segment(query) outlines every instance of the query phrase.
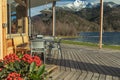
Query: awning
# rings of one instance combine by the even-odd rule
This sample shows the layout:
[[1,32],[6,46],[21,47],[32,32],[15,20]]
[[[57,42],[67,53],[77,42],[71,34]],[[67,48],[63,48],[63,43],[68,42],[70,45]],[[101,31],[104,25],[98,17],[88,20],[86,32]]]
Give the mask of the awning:
[[30,0],[31,4],[31,7],[34,7],[46,4],[51,3],[54,1],[60,1],[58,0]]
[[[33,7],[34,7],[46,4],[51,3],[54,1],[60,1],[58,0],[29,0],[30,2],[30,6]],[[9,4],[16,2],[22,4],[23,3],[22,0],[7,0]]]

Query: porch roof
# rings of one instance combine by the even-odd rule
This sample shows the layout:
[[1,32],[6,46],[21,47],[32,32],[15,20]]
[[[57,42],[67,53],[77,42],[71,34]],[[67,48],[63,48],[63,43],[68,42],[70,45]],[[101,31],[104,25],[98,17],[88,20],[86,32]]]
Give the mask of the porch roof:
[[[60,1],[58,0],[29,0],[30,2],[30,6],[33,7],[39,6],[42,5],[50,3],[54,1]],[[15,1],[19,3],[22,3],[22,0],[6,0],[10,3],[13,3]]]
[[31,2],[31,7],[34,7],[46,4],[50,3],[54,1],[60,1],[58,0],[30,0]]

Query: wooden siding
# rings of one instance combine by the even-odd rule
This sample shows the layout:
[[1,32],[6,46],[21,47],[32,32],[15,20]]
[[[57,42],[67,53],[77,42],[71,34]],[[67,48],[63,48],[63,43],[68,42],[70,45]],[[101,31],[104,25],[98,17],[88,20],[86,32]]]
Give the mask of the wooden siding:
[[7,37],[7,33],[6,35],[7,31],[7,0],[2,0],[2,25],[3,23],[2,28],[3,34],[2,32],[3,38],[3,55],[4,57],[7,53],[7,42],[6,44],[7,40],[6,41]]
[[[2,0],[0,0],[0,35],[2,35]],[[0,36],[0,59],[2,59],[3,55],[2,56],[3,51],[3,47],[2,36]]]
[[7,39],[7,54],[14,53],[14,50],[13,39]]

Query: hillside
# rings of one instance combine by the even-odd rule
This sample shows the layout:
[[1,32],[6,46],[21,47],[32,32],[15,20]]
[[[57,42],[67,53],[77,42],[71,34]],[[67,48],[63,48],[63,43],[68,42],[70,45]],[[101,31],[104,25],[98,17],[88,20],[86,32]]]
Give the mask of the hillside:
[[[96,7],[92,8],[85,8],[81,10],[76,12],[74,11],[70,11],[59,8],[56,9],[56,35],[62,35],[66,36],[75,35],[79,32],[94,32],[99,31],[99,27],[100,11],[100,7]],[[109,31],[111,32],[116,31],[120,31],[120,6],[111,7],[109,6],[104,6],[104,23],[103,27],[104,31]],[[38,34],[52,35],[52,14],[50,13],[46,14],[44,13],[33,17],[32,20],[34,28],[36,28],[33,30],[37,32],[34,32]]]
[[[87,20],[80,17],[74,13],[72,12],[61,10],[60,10],[56,12],[56,35],[66,35],[64,36],[68,35],[66,36],[75,35],[79,32],[82,31],[87,31],[85,32],[92,31],[98,31],[99,25],[97,23],[91,22]],[[35,24],[33,24],[38,34],[39,33],[43,34],[47,34],[51,35],[52,33],[52,16],[48,18],[46,18],[41,15],[36,15],[38,16],[34,16],[32,19],[32,22]]]
[[[120,6],[117,6],[112,8],[108,6],[104,6],[104,23],[103,27],[104,31],[111,31],[109,32],[113,31],[111,32],[116,31],[120,31],[120,13],[119,15],[120,11]],[[87,9],[89,8],[83,9],[82,10],[75,13],[76,14],[81,17],[89,21],[95,22],[95,23],[99,24],[100,16],[99,17],[100,13],[100,12],[99,8],[100,9],[98,6],[97,8],[93,8],[89,9],[91,8]]]

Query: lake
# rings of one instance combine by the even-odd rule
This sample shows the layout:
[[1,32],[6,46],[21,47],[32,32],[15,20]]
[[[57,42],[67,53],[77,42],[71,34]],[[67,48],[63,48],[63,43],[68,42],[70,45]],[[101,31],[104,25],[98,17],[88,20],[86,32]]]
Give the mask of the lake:
[[[103,35],[103,44],[117,45],[120,45],[120,32],[104,32]],[[77,41],[86,42],[99,43],[99,32],[80,32],[79,35],[80,37],[76,39],[73,40]]]

